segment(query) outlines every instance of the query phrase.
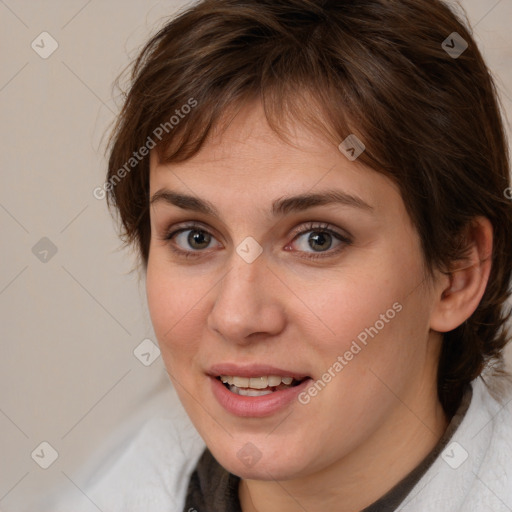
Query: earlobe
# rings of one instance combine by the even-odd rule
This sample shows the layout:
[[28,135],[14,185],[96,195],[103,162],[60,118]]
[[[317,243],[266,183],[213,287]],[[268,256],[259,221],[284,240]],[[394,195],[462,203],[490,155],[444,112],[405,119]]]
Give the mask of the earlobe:
[[491,267],[493,240],[493,230],[492,225],[488,219],[483,217],[476,217],[468,229],[465,242],[467,249],[467,256],[464,260],[454,263],[452,272],[450,272],[448,286],[445,279],[439,288],[437,301],[431,315],[431,321],[430,328],[438,332],[447,332],[453,330],[469,318],[477,308],[484,294],[490,274]]

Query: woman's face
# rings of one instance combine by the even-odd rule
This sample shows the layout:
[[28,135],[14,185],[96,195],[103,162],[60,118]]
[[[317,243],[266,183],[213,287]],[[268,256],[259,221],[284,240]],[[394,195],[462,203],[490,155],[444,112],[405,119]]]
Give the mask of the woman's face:
[[[349,160],[335,147],[296,125],[293,139],[299,149],[280,140],[267,125],[260,105],[251,105],[241,112],[221,137],[212,137],[196,156],[182,163],[161,165],[152,151],[150,169],[151,237],[147,276],[147,293],[152,321],[166,367],[187,413],[217,460],[228,470],[246,479],[288,479],[318,472],[343,459],[378,446],[377,441],[411,428],[428,430],[436,402],[435,372],[439,339],[428,330],[435,297],[426,282],[419,239],[396,187],[383,175]],[[290,198],[313,195],[312,200]],[[176,195],[195,197],[188,201]]]

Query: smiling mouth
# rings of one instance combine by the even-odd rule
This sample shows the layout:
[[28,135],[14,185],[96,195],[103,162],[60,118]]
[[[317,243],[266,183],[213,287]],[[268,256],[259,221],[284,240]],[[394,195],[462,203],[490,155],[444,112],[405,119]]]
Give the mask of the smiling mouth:
[[290,377],[272,376],[250,377],[243,377],[222,375],[217,377],[229,391],[237,395],[257,397],[267,395],[275,392],[285,390],[296,386],[310,377],[305,377],[301,379],[297,379]]

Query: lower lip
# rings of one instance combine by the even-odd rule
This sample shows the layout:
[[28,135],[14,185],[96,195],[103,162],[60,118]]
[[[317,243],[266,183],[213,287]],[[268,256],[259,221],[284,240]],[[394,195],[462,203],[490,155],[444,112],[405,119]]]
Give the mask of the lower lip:
[[311,382],[310,377],[299,384],[299,385],[282,390],[276,391],[266,395],[254,397],[243,396],[232,392],[217,378],[210,377],[211,383],[212,391],[217,400],[228,412],[241,417],[262,417],[269,416],[284,409],[294,401],[297,397]]

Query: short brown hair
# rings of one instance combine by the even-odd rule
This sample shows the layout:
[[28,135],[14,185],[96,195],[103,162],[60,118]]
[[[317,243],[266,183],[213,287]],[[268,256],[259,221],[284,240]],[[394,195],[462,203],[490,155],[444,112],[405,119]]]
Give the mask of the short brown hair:
[[[336,145],[350,134],[356,134],[367,147],[358,160],[393,180],[398,185],[408,212],[419,233],[427,269],[449,270],[452,263],[464,256],[464,244],[459,243],[466,227],[477,216],[486,216],[495,228],[491,275],[480,306],[464,324],[444,335],[438,374],[438,394],[448,415],[454,414],[466,385],[480,374],[488,361],[502,362],[502,350],[508,340],[506,307],[512,266],[512,203],[504,196],[510,186],[508,149],[493,80],[469,31],[457,15],[439,0],[232,0],[203,0],[167,23],[142,49],[132,68],[129,91],[112,135],[106,187],[108,204],[118,208],[124,239],[137,245],[143,264],[147,265],[151,235],[149,217],[149,158],[139,156],[140,149],[154,146],[163,161],[183,161],[197,153],[212,130],[231,112],[250,101],[261,100],[270,126],[284,138],[283,120],[292,119],[318,129]],[[460,56],[450,55],[445,46],[455,46],[454,31],[469,45]]]

